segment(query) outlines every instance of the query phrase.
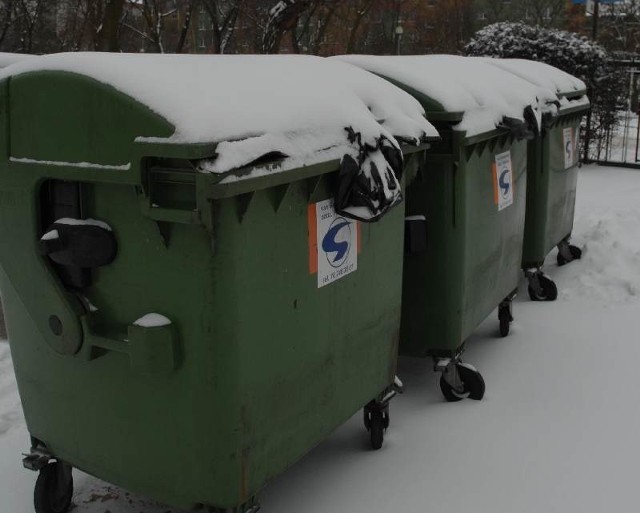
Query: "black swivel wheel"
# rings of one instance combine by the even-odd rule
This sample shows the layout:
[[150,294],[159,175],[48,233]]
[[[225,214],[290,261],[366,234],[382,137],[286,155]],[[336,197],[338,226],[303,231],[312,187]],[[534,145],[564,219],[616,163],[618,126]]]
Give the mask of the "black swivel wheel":
[[537,278],[539,285],[539,291],[536,291],[530,284],[528,287],[528,292],[529,296],[532,301],[555,301],[557,298],[558,292],[556,284],[549,278],[541,274]]
[[383,412],[376,409],[371,412],[371,423],[370,432],[371,446],[373,450],[378,450],[382,447],[384,439],[384,419]]
[[562,266],[575,260],[581,259],[582,254],[582,250],[578,247],[573,245],[569,245],[568,248],[571,259],[567,259],[562,253],[561,251],[558,251],[557,258],[557,262],[558,266]]
[[388,408],[371,401],[364,409],[364,424],[370,435],[371,446],[373,450],[378,450],[383,446],[385,432],[388,428],[390,423]]
[[40,471],[35,485],[34,496],[34,505],[36,513],[65,513],[69,511],[71,504],[73,492],[73,481],[70,467],[60,462],[52,462],[43,467]]
[[457,372],[462,383],[462,390],[459,391],[454,389],[445,378],[443,374],[440,379],[440,387],[444,397],[449,402],[456,402],[466,398],[470,398],[476,400],[481,400],[485,393],[485,383],[483,377],[477,370],[470,366],[463,363],[456,363]]
[[510,329],[510,325],[513,320],[513,317],[511,311],[511,304],[503,301],[500,305],[498,309],[499,327],[501,337],[505,337],[509,335]]

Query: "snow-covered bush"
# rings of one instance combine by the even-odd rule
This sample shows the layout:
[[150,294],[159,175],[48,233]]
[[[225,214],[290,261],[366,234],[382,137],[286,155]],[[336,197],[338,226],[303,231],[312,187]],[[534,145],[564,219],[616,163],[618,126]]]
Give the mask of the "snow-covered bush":
[[607,51],[599,45],[578,34],[559,30],[526,25],[521,23],[500,22],[486,27],[477,32],[465,48],[465,54],[472,56],[485,56],[503,58],[519,58],[539,61],[556,67],[581,79],[587,84],[592,107],[590,128],[586,130],[582,142],[589,141],[589,158],[598,158],[607,134],[614,128],[618,118],[615,112],[625,92],[625,81],[611,63]]

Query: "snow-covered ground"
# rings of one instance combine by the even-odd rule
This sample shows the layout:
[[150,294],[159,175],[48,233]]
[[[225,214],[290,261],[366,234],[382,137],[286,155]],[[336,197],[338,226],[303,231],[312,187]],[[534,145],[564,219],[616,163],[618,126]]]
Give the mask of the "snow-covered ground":
[[[581,169],[574,241],[586,249],[582,260],[559,269],[555,264],[555,252],[549,257],[547,270],[562,291],[556,303],[532,303],[522,293],[517,301],[512,335],[504,339],[497,337],[497,315],[485,321],[469,342],[466,360],[480,368],[488,385],[485,400],[445,404],[437,386],[437,376],[430,371],[430,361],[402,359],[399,370],[408,391],[392,403],[392,425],[381,452],[370,451],[359,413],[310,454],[273,483],[260,495],[264,513],[425,513],[568,513],[632,513],[640,510],[637,488],[637,470],[640,459],[640,410],[636,394],[640,342],[640,171],[590,166]],[[31,513],[34,474],[20,468],[21,452],[28,447],[28,437],[21,415],[7,344],[0,342],[0,513]],[[166,507],[131,494],[76,472],[75,513],[174,513]]]

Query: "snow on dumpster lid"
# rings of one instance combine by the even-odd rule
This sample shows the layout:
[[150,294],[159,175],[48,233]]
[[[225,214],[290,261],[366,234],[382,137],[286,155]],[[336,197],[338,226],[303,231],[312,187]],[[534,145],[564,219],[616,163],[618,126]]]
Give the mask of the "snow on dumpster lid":
[[463,120],[455,129],[467,131],[468,137],[495,129],[506,118],[512,118],[524,121],[524,110],[531,106],[539,122],[542,113],[558,100],[557,95],[547,87],[534,85],[508,72],[475,58],[447,55],[407,56],[379,56],[347,55],[336,58],[359,66],[372,72],[401,83],[441,104],[446,112],[464,112]]
[[92,53],[68,53],[43,56],[16,64],[0,72],[0,78],[34,71],[55,70],[80,74],[109,85],[140,102],[175,126],[175,134],[161,142],[180,143],[219,143],[216,160],[208,171],[221,173],[248,164],[269,153],[277,152],[296,160],[298,164],[305,165],[322,153],[324,158],[341,158],[349,145],[346,128],[351,127],[369,142],[383,135],[393,140],[392,135],[416,142],[428,136],[438,136],[437,131],[426,121],[422,107],[410,96],[379,78],[347,64],[311,56],[268,55],[167,55]]
[[550,89],[560,95],[569,95],[574,92],[581,96],[585,94],[586,90],[586,84],[581,80],[553,66],[540,62],[523,59],[502,59],[486,57],[475,57],[475,58],[496,66],[536,85]]
[[30,54],[26,54],[10,53],[0,52],[0,68],[4,68],[12,64],[26,60],[34,58],[35,56]]

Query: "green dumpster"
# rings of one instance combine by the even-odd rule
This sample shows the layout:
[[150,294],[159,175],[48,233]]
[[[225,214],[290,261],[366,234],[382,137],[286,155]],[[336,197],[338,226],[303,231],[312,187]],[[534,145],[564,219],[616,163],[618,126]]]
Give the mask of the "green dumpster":
[[546,257],[554,247],[558,246],[557,261],[559,266],[581,257],[581,249],[569,243],[573,226],[579,157],[579,140],[581,120],[590,107],[586,92],[586,86],[582,81],[554,67],[538,62],[516,59],[484,59],[489,63],[508,71],[531,83],[554,90],[558,96],[557,111],[551,112],[544,117],[540,133],[528,143],[528,175],[525,232],[522,265],[529,282],[528,292],[531,300],[556,300],[557,288],[554,282],[541,271]]
[[[150,56],[107,54],[61,54],[18,65],[0,75],[2,134],[0,177],[0,236],[9,243],[0,246],[0,279],[15,370],[32,447],[23,465],[40,472],[35,491],[36,513],[68,510],[72,492],[72,467],[178,508],[206,507],[225,512],[256,511],[256,493],[363,406],[373,448],[379,448],[389,422],[388,403],[393,395],[401,304],[403,207],[395,172],[416,173],[426,138],[437,133],[424,119],[421,108],[409,95],[355,67],[311,57]],[[361,165],[355,194],[347,182],[357,160]],[[391,133],[417,146],[406,148],[404,161]],[[393,117],[393,128],[375,120]]]
[[[24,54],[10,53],[0,52],[0,68],[4,68],[10,65],[23,60],[28,59],[34,57],[28,54]],[[2,305],[0,300],[0,340],[6,340],[6,330]]]
[[498,306],[501,336],[507,336],[513,318],[511,306],[519,283],[524,231],[527,179],[527,140],[539,114],[539,100],[555,98],[549,91],[539,89],[509,73],[473,59],[453,56],[421,56],[391,57],[345,56],[340,58],[380,75],[409,92],[420,101],[442,138],[429,152],[417,177],[407,190],[406,252],[403,279],[403,304],[400,352],[405,355],[435,358],[435,370],[442,372],[440,385],[446,400],[456,401],[466,396],[481,400],[485,389],[484,379],[473,366],[460,362],[465,341],[478,325]]

